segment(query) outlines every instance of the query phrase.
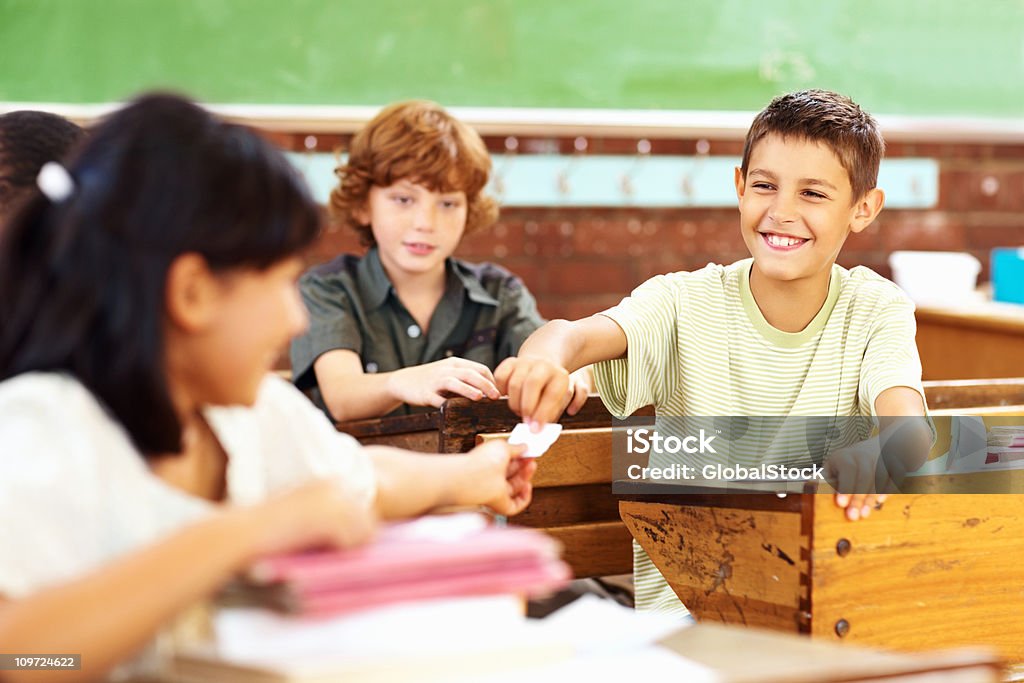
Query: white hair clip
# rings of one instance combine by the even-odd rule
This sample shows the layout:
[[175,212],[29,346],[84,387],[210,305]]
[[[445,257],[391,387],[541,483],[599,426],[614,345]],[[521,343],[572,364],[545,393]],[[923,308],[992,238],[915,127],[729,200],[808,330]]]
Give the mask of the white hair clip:
[[59,162],[49,161],[42,166],[37,176],[37,185],[42,193],[52,202],[59,203],[69,198],[74,190],[74,181],[66,169]]

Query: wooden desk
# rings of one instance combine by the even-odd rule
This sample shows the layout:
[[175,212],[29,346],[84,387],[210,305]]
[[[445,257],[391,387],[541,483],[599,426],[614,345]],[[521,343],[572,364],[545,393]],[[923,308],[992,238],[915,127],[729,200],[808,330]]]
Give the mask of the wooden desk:
[[885,652],[794,637],[759,629],[745,629],[705,623],[676,632],[662,640],[660,644],[687,658],[712,669],[721,683],[851,683],[863,681],[920,683],[944,681],[963,683],[1001,680],[1001,664],[992,652],[958,650],[910,654]]
[[919,307],[916,312],[917,326],[917,343],[922,363],[924,378],[931,380],[1014,377],[1024,374],[1024,306],[984,302],[970,307]]
[[997,407],[1024,405],[1024,377],[1016,376],[1002,379],[973,379],[937,381],[924,381],[923,386],[929,409],[933,411],[946,411],[946,414],[957,414],[955,409],[968,409],[973,410]]
[[915,651],[964,645],[992,645],[1011,663],[1024,661],[1024,495],[892,495],[880,511],[859,522],[849,523],[830,495],[803,493],[780,498],[772,494],[667,495],[620,501],[620,513],[628,528],[696,619],[746,625],[805,634],[825,641],[847,641],[895,650]]
[[[611,495],[611,452],[609,428],[613,420],[597,396],[590,398],[578,416],[563,416],[562,424],[567,430],[554,449],[541,459],[535,481],[534,500],[530,507],[510,521],[517,524],[543,529],[564,543],[566,559],[580,577],[632,573],[632,564],[629,533],[619,520],[617,500]],[[463,399],[452,399],[439,411],[408,416],[380,418],[338,424],[338,428],[351,434],[365,444],[385,444],[423,452],[465,452],[472,448],[481,434],[498,435],[509,432],[520,419],[508,410],[506,401],[484,401],[476,403]],[[924,383],[929,406],[955,414],[970,406],[1024,406],[1024,378],[1001,380],[971,380]],[[606,430],[603,435],[577,432],[590,429]]]
[[[565,429],[559,441],[539,460],[534,482],[533,502],[523,513],[509,519],[510,523],[541,529],[562,542],[565,559],[578,578],[632,573],[631,536],[619,518],[617,501],[611,493],[611,417],[597,396],[592,396],[576,416],[563,416],[561,423]],[[508,409],[506,400],[473,402],[466,399],[450,399],[440,411],[409,416],[390,417],[337,424],[338,428],[351,434],[365,444],[385,444],[424,452],[463,453],[474,447],[479,439],[504,438],[521,419]]]
[[[213,643],[200,643],[177,651],[159,678],[131,679],[133,683],[289,683],[429,681],[580,681],[600,683],[635,678],[676,680],[700,666],[699,680],[713,679],[716,683],[995,683],[1001,679],[1001,663],[992,650],[960,650],[907,654],[821,642],[786,634],[709,623],[677,629],[649,646],[598,636],[599,642],[580,651],[562,628],[552,627],[538,639],[515,636],[495,648],[470,643],[460,652],[431,657],[419,649],[403,654],[400,642],[390,656],[347,660],[325,648],[305,657],[277,654],[271,649],[263,654],[219,655]],[[622,633],[621,616],[608,622],[614,633]],[[479,608],[474,614],[483,630],[490,627]],[[673,654],[690,661],[676,669]],[[535,630],[552,626],[541,622]],[[597,619],[610,619],[605,613]]]

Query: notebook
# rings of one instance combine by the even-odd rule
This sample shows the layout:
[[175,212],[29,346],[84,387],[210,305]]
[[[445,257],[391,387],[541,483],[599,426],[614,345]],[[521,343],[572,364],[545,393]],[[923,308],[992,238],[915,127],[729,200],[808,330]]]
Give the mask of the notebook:
[[233,585],[225,595],[233,604],[259,604],[292,613],[313,614],[338,614],[399,602],[447,597],[517,594],[530,597],[554,591],[564,586],[571,579],[571,571],[559,558],[560,549],[556,541],[539,531],[521,528],[503,528],[488,526],[483,516],[467,513],[394,524],[382,530],[374,543],[355,549],[306,552],[264,559],[250,568],[243,583]]

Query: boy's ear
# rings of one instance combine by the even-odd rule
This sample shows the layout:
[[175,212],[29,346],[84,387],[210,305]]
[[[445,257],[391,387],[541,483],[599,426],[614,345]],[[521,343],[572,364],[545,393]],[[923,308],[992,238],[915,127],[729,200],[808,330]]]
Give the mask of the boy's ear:
[[352,210],[352,215],[360,225],[371,225],[369,211],[367,206],[369,199],[367,198],[360,206]]
[[195,253],[187,253],[179,256],[172,261],[167,273],[165,292],[165,305],[168,318],[171,324],[186,332],[196,332],[202,330],[213,321],[218,313],[217,304],[219,297],[221,284],[203,257]]
[[873,188],[866,193],[855,205],[854,213],[850,225],[851,231],[857,233],[862,231],[871,224],[883,208],[885,196],[883,191],[878,188]]
[[736,189],[737,199],[742,200],[745,189],[745,177],[741,167],[735,167],[734,172],[734,181]]

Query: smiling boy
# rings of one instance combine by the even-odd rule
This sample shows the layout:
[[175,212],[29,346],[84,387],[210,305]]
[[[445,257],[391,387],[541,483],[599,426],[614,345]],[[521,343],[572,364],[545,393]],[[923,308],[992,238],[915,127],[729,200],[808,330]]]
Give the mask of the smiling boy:
[[[598,392],[613,415],[629,415],[645,405],[654,405],[658,416],[878,416],[884,432],[892,417],[925,415],[913,305],[897,286],[863,266],[847,270],[834,263],[848,235],[868,228],[884,204],[883,192],[875,186],[884,144],[875,120],[847,97],[815,89],[779,96],[757,115],[747,135],[742,162],[734,173],[743,239],[752,257],[726,266],[710,264],[699,270],[652,277],[614,308],[576,322],[552,321],[530,336],[517,357],[503,362],[495,374],[499,389],[508,391],[511,408],[533,422],[554,421],[564,405],[569,372],[593,362]],[[635,546],[636,605],[640,609],[682,610],[681,604],[646,555]],[[867,516],[880,497],[857,489],[855,494],[835,498],[851,520]],[[873,472],[874,463],[868,463],[862,472]]]

